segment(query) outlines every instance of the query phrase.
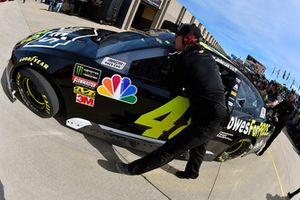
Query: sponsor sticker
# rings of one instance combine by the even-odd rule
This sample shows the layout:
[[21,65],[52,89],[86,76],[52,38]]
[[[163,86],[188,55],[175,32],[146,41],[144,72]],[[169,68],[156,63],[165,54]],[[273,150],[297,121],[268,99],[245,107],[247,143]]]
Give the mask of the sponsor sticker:
[[126,63],[122,61],[112,58],[108,57],[106,57],[102,60],[101,64],[105,66],[106,66],[120,70],[121,70],[125,67]]
[[239,78],[235,78],[235,79],[237,83],[241,83],[241,80]]
[[246,121],[233,116],[232,116],[229,122],[226,127],[227,130],[230,130],[236,132],[242,133],[246,135],[250,135],[254,137],[265,136],[269,134],[268,130],[271,125],[270,124],[257,122],[256,120]]
[[72,89],[74,89],[74,93],[79,94],[80,94],[93,98],[95,98],[96,92],[95,90],[91,90],[80,86],[76,86]]
[[233,88],[233,90],[238,91],[239,86],[238,85],[237,83]]
[[80,104],[86,105],[91,107],[95,107],[94,106],[95,99],[93,98],[91,98],[87,96],[79,94],[76,94],[76,102]]
[[29,57],[23,57],[18,61],[21,62],[26,62],[35,63],[35,64],[40,66],[45,69],[48,69],[49,65],[40,59],[39,60],[38,56],[33,56]]
[[137,98],[135,95],[138,91],[136,86],[131,84],[131,82],[130,78],[126,77],[122,77],[118,74],[114,74],[111,78],[107,77],[103,78],[102,83],[102,85],[97,88],[97,92],[101,95],[110,98],[130,104],[134,104],[137,102]]
[[96,69],[89,67],[85,65],[76,63],[74,68],[73,73],[72,79],[74,84],[78,84],[82,86],[88,87],[92,89],[95,89],[98,85],[101,74],[101,70]]
[[232,96],[236,97],[237,96],[237,92],[236,92],[232,90],[230,94]]
[[215,56],[212,57],[216,60],[215,61],[221,64],[227,68],[233,71],[233,72],[237,72],[238,70],[233,66],[227,62],[226,62],[222,59]]
[[263,107],[262,107],[260,115],[260,119],[261,118],[265,119],[266,115],[266,109]]

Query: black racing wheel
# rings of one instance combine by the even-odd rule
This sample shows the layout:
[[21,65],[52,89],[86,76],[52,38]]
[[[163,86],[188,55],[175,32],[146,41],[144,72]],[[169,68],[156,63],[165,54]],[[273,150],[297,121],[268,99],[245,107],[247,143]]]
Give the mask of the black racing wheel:
[[233,159],[240,156],[246,151],[248,150],[252,143],[250,139],[248,138],[243,138],[236,140],[231,146],[219,155],[216,159],[216,161],[224,162],[224,161],[228,160]]
[[55,91],[49,82],[38,72],[30,68],[21,68],[17,73],[16,77],[16,81],[18,88],[19,94],[23,103],[33,112],[39,116],[43,118],[49,118],[53,116],[58,113],[59,109],[59,101]]

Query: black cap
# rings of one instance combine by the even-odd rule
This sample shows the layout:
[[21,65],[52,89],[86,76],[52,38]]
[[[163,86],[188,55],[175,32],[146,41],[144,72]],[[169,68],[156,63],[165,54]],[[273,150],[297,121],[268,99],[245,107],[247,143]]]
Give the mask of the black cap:
[[202,37],[200,29],[194,24],[183,24],[181,25],[177,28],[176,35],[182,36],[184,37],[188,35],[194,35],[198,40],[199,42]]

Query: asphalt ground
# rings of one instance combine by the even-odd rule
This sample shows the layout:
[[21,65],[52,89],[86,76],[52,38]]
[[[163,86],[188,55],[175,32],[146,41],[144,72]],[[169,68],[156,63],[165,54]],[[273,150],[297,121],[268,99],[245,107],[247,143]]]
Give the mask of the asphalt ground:
[[[265,199],[272,200],[283,199],[287,192],[292,191],[300,187],[300,160],[287,137],[282,133],[275,141],[267,152],[262,156],[251,155],[223,163],[213,162],[204,162],[201,168],[199,178],[195,180],[182,180],[175,177],[173,172],[184,169],[185,161],[175,160],[161,168],[140,176],[129,176],[116,173],[114,163],[120,160],[127,162],[133,161],[141,155],[136,152],[112,145],[105,141],[90,136],[86,136],[61,125],[54,119],[42,119],[35,115],[19,102],[11,103],[0,88],[0,199],[17,200],[39,200],[68,199],[72,200],[125,199],[136,200],[153,199],[188,199],[194,200],[211,199],[230,200],[251,199],[256,200]],[[0,3],[0,71],[1,75],[11,54],[11,50],[16,43],[30,34],[43,29],[70,26],[87,26],[112,29],[112,27],[105,26],[77,17],[47,11],[47,5],[28,0],[24,4],[20,1],[16,1]]]

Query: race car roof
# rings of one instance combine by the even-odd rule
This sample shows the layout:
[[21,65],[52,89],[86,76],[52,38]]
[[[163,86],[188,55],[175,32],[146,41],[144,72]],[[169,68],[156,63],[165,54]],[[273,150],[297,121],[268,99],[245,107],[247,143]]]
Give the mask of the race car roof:
[[155,34],[147,32],[139,32],[125,31],[127,32],[123,32],[109,35],[106,38],[99,42],[99,46],[97,54],[97,57],[100,57],[113,54],[117,54],[123,52],[149,48],[164,47],[170,48],[174,46],[173,44],[174,42],[174,37],[172,34],[165,32],[157,33]]

